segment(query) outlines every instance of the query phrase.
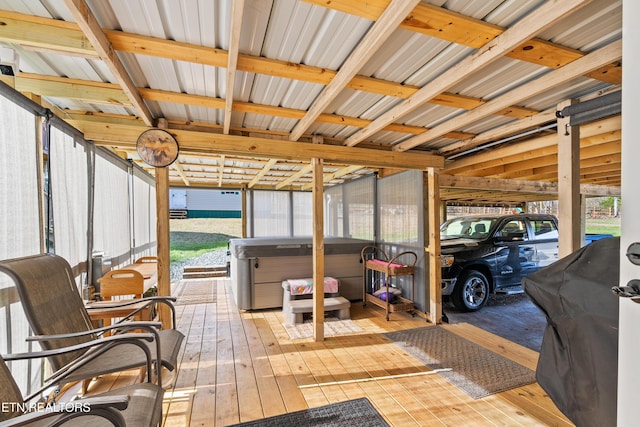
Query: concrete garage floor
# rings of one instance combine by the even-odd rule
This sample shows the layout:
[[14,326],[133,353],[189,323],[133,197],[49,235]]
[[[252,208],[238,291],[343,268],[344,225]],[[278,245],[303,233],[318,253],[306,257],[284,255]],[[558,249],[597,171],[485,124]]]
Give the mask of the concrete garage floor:
[[525,293],[508,295],[502,294],[492,295],[483,308],[476,312],[467,313],[458,311],[451,303],[444,303],[443,309],[448,317],[450,324],[466,322],[533,350],[540,352],[543,333],[546,323],[546,319],[544,315],[530,300]]

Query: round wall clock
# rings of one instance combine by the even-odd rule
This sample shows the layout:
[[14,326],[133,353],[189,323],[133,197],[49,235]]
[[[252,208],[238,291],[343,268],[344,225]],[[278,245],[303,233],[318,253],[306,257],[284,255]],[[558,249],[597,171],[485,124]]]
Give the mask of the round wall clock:
[[149,165],[155,167],[166,167],[170,165],[177,159],[179,152],[179,146],[174,136],[162,129],[150,129],[143,132],[137,139],[136,148],[138,154],[143,161]]

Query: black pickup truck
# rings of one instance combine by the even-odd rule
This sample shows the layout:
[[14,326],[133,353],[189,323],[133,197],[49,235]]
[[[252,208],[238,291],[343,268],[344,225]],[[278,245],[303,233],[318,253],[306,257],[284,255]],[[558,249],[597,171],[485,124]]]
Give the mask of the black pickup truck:
[[522,214],[468,216],[451,219],[441,224],[442,295],[450,298],[456,308],[465,311],[476,311],[483,307],[490,295],[497,291],[506,291],[520,288],[522,278],[558,260],[558,224],[554,215]]

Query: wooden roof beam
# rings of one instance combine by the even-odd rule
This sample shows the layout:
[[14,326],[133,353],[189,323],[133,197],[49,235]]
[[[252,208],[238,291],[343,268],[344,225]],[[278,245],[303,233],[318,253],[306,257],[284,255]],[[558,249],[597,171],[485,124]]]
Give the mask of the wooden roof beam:
[[[476,177],[457,176],[445,174],[440,174],[440,185],[443,190],[447,188],[448,194],[456,194],[457,197],[470,190],[484,191],[490,187],[494,193],[500,194],[504,192],[531,193],[550,195],[557,196],[558,188],[557,182],[522,180]],[[620,188],[603,186],[589,185],[581,185],[581,193],[590,196],[599,196],[620,195]]]
[[461,141],[445,146],[437,152],[444,156],[457,154],[477,147],[483,144],[498,140],[508,135],[517,135],[522,133],[527,130],[531,132],[537,131],[536,127],[551,122],[556,123],[555,111],[556,107],[539,113],[533,116],[526,117],[515,122],[506,124]]
[[[233,0],[232,5],[230,31],[230,37],[227,66],[227,73],[225,99],[224,119],[223,128],[223,133],[228,134],[230,129],[233,102],[233,98],[238,59],[243,15],[245,0]],[[221,185],[221,180],[219,184]]]
[[180,162],[176,161],[171,166],[172,168],[176,170],[180,177],[182,178],[184,185],[189,186],[190,184],[189,180],[183,169],[182,164],[181,166]]
[[[345,145],[352,146],[356,145],[382,129],[388,124],[396,121],[401,117],[413,111],[439,94],[444,92],[466,78],[502,57],[524,41],[528,40],[536,34],[548,28],[571,13],[588,3],[588,0],[572,0],[559,3],[546,3],[519,21],[515,25],[484,45],[478,50],[455,65],[425,86],[413,95],[380,116],[371,124],[348,138]],[[427,139],[415,137],[398,145],[398,151],[404,151],[423,143]],[[475,111],[482,107],[478,107],[471,111]],[[425,133],[436,134],[430,131]]]
[[394,146],[394,150],[405,151],[428,142],[453,130],[458,129],[492,114],[510,105],[532,97],[549,90],[575,78],[579,77],[604,65],[622,58],[622,40],[617,40],[559,69],[555,70],[519,87],[508,92],[477,108],[439,125],[422,134],[400,143]]
[[314,101],[304,118],[297,123],[291,132],[289,139],[296,142],[316,120],[316,119],[335,98],[347,85],[357,73],[370,59],[398,27],[407,14],[418,4],[420,0],[393,0],[376,21],[342,65],[334,77]]
[[[420,3],[407,17],[401,25],[401,28],[473,48],[479,48],[505,31],[502,27],[440,7],[426,3]],[[583,56],[581,51],[537,38],[533,38],[524,42],[509,52],[504,56],[551,68],[559,68]],[[390,0],[368,0],[365,5],[356,4],[351,0],[304,0],[304,1],[375,21]],[[606,66],[596,72],[590,73],[586,76],[613,84],[621,84],[621,64],[613,63]]]
[[[93,103],[132,106],[129,100],[119,86],[114,84],[25,73],[21,73],[19,77],[12,77],[0,76],[2,80],[14,87],[17,91],[34,93],[44,96],[62,97],[81,100]],[[143,99],[154,101],[198,106],[217,109],[226,109],[226,103],[224,99],[145,88],[137,88]],[[246,102],[233,102],[233,111],[267,115],[271,116],[301,119],[305,116],[305,111],[267,105],[263,105]],[[371,120],[332,114],[320,114],[317,118],[317,122],[337,124],[345,126],[364,127],[371,123]],[[413,126],[393,123],[385,127],[384,130],[415,135],[421,134],[429,129],[418,126]],[[446,135],[452,139],[469,138],[472,134],[455,131]]]
[[[261,158],[306,161],[310,161],[312,157],[322,158],[329,162],[346,165],[356,164],[375,168],[386,167],[423,170],[429,167],[443,168],[444,164],[444,157],[421,152],[404,153],[357,147],[345,147],[340,145],[316,144],[258,137],[216,134],[175,129],[169,129],[171,133],[176,136],[180,144],[181,155],[196,155],[203,153],[238,156],[247,156]],[[82,122],[73,120],[72,124],[82,132],[87,139],[103,143],[112,141],[123,147],[133,147],[140,132],[140,125],[124,126],[113,126],[108,123],[92,122]]]
[[[507,163],[513,160],[512,156],[521,156],[517,158],[524,161],[531,156],[534,152],[541,153],[543,149],[550,148],[550,150],[544,153],[551,154],[557,151],[557,135],[550,135],[536,138],[526,141],[507,145],[494,149],[489,152],[480,153],[472,156],[464,157],[448,163],[443,172],[456,175],[485,166],[489,167]],[[596,140],[599,144],[619,139],[619,134],[621,127],[621,116],[616,116],[595,122],[586,124],[581,126],[581,144],[592,145]]]
[[277,162],[277,159],[270,159],[264,166],[255,176],[248,184],[248,188],[250,188],[254,187]]
[[221,155],[220,158],[219,164],[218,179],[218,187],[221,187],[223,182],[224,173],[225,161],[225,155]]
[[282,181],[276,185],[276,189],[281,189],[297,181],[302,177],[312,172],[313,168],[313,165],[309,164],[287,178]]
[[[0,39],[25,46],[37,46],[39,50],[50,51],[71,55],[80,55],[89,58],[98,57],[76,24],[0,10],[0,18],[4,25],[0,26]],[[227,51],[219,49],[111,30],[104,30],[114,49],[124,52],[158,57],[224,68],[228,66],[229,60]],[[326,85],[330,83],[336,74],[333,70],[248,55],[238,54],[237,70]],[[419,87],[364,76],[356,75],[345,87],[355,90],[402,98],[407,98],[419,90]],[[452,93],[443,93],[435,96],[429,103],[468,110],[482,104],[483,100]],[[506,116],[522,118],[536,113],[517,106],[511,106],[503,111]]]
[[155,121],[150,111],[142,99],[133,82],[105,34],[102,30],[93,14],[84,0],[64,0],[65,4],[81,29],[87,38],[91,43],[120,85],[138,114],[148,126],[155,126]]

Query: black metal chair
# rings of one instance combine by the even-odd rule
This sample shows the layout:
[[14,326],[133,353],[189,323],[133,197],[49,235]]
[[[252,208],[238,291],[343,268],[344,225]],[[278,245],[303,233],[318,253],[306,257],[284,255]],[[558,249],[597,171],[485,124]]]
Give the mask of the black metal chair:
[[[119,346],[119,341],[139,344],[144,340],[154,340],[154,335],[134,333],[118,335],[66,348],[45,351],[2,356],[0,363],[0,400],[3,404],[3,409],[0,413],[0,427],[17,426],[33,427],[62,425],[73,427],[81,427],[89,425],[93,427],[112,426],[158,426],[162,418],[162,402],[164,390],[158,385],[148,382],[127,386],[94,396],[62,403],[53,401],[42,401],[31,399],[51,384],[47,384],[29,397],[24,399],[5,361],[29,359],[82,351],[85,347]],[[151,355],[146,346],[140,345],[137,351],[146,355],[148,364],[151,364]]]
[[[173,328],[160,330],[160,322],[139,322],[123,321],[110,326],[94,329],[76,285],[70,265],[63,257],[49,254],[42,254],[33,256],[0,261],[0,272],[5,272],[13,279],[30,326],[35,335],[27,339],[39,342],[45,350],[52,350],[84,343],[95,340],[105,332],[146,331],[154,335],[155,339],[147,344],[154,361],[154,371],[157,376],[157,383],[162,387],[161,366],[171,371],[177,366],[177,357],[184,335],[175,328],[175,311]],[[145,368],[147,358],[132,344],[128,343],[111,348],[95,347],[62,354],[50,354],[49,360],[54,370],[50,380],[61,383],[85,380],[85,385],[91,378],[101,375],[136,368]],[[149,303],[161,302],[169,304],[172,309],[175,298],[167,297],[150,297]]]

